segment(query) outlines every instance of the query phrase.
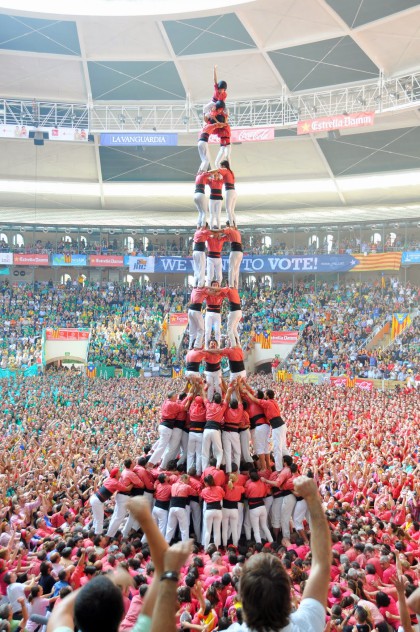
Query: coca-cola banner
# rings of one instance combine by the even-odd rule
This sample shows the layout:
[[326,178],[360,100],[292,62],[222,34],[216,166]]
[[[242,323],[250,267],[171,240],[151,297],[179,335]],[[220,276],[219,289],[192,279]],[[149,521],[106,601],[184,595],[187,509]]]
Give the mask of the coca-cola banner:
[[361,390],[369,391],[369,392],[373,390],[374,385],[372,380],[361,379],[357,378],[355,381],[355,387],[360,389]]
[[[261,127],[257,128],[232,129],[231,134],[231,143],[256,142],[274,141],[275,133],[274,127]],[[209,139],[209,143],[219,144],[220,138],[216,135],[210,135]]]
[[364,113],[354,113],[347,115],[337,115],[324,117],[313,119],[298,121],[297,132],[298,135],[324,132],[335,130],[348,129],[366,126],[371,126],[374,124],[375,112],[366,112]]
[[330,377],[330,384],[337,388],[343,388],[347,386],[347,376],[340,376],[338,377]]

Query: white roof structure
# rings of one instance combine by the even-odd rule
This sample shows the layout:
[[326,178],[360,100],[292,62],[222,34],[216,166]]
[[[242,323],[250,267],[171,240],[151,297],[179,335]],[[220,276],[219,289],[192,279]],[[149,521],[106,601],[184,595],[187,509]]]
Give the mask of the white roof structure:
[[[98,132],[92,142],[46,142],[41,148],[26,140],[0,137],[0,222],[93,224],[134,226],[151,225],[184,226],[194,222],[193,183],[198,166],[197,132],[189,117],[212,97],[213,64],[217,64],[219,78],[228,81],[228,105],[234,123],[237,105],[249,101],[266,111],[277,99],[280,109],[290,102],[295,118],[287,124],[275,125],[275,139],[269,142],[247,142],[232,145],[232,164],[237,180],[238,198],[237,209],[243,224],[261,224],[334,223],[420,217],[420,82],[420,2],[412,0],[181,0],[71,0],[0,0],[0,99],[15,99],[14,113],[19,124],[31,123],[25,118],[19,120],[19,103],[65,103],[84,108],[113,110],[120,132],[133,131],[123,111],[133,108],[147,112],[156,107],[185,109],[185,129],[177,127],[179,139],[177,147],[101,147]],[[324,115],[325,99],[340,90],[355,110],[376,109],[375,125],[333,133],[296,135],[296,120]],[[0,126],[6,122],[7,100],[0,104]],[[142,129],[143,117],[137,115],[138,129]]]

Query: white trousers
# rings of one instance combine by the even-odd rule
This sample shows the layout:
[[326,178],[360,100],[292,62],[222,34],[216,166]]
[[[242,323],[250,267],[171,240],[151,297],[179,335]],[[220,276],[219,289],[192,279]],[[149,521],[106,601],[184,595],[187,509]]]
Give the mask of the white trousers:
[[161,459],[170,441],[172,434],[173,430],[161,424],[159,426],[159,439],[156,447],[151,457],[151,462],[155,465],[157,465]]
[[234,372],[230,371],[230,380],[233,381],[233,380],[238,378],[239,377],[246,379],[247,374],[245,369],[243,370],[238,372]]
[[222,262],[222,258],[211,257],[207,256],[207,270],[206,274],[207,278],[207,285],[210,286],[212,281],[217,280],[220,284],[222,281],[223,275]]
[[281,516],[282,508],[284,497],[273,497],[273,500],[271,514],[271,521],[273,528],[279,529],[281,525]]
[[187,460],[188,447],[189,433],[188,431],[183,430],[182,433],[180,449],[180,457],[178,460],[178,465],[185,463]]
[[199,169],[202,172],[208,171],[210,167],[210,154],[208,145],[208,141],[199,140],[197,145],[200,158],[201,162]]
[[211,535],[213,530],[213,537],[214,543],[218,548],[221,543],[221,532],[222,514],[222,510],[216,509],[206,509],[204,513],[204,546],[206,551],[210,543]]
[[275,467],[276,471],[281,471],[283,468],[283,456],[289,453],[287,449],[287,424],[284,423],[283,425],[279,427],[272,430],[273,450],[275,462]]
[[197,473],[197,475],[201,475],[203,470],[202,465],[202,453],[203,433],[193,432],[189,432],[188,437],[187,465],[187,471],[189,471],[191,467],[195,466]]
[[219,228],[220,230],[221,224],[221,214],[223,199],[211,199],[210,197],[209,204],[209,222],[210,228]]
[[265,505],[248,510],[249,512],[249,516],[252,528],[254,532],[255,541],[258,543],[261,543],[261,531],[263,536],[268,542],[272,542],[273,540],[267,524],[267,513]]
[[269,448],[270,426],[267,424],[261,424],[256,426],[255,431],[255,448],[257,455],[265,454],[269,454],[270,451]]
[[115,497],[115,505],[111,520],[106,534],[109,537],[114,537],[127,514],[127,510],[126,508],[129,498],[129,496],[119,493],[117,493]]
[[232,536],[232,541],[235,547],[238,543],[238,509],[232,508],[222,508],[222,543],[225,548],[228,542],[229,532]]
[[189,536],[189,516],[187,508],[177,507],[170,507],[167,525],[166,530],[165,539],[168,543],[171,541],[175,534],[177,526],[179,525],[181,536],[182,541],[187,541]]
[[214,337],[220,347],[221,329],[221,313],[209,312],[207,309],[205,317],[205,345],[207,349],[211,338],[212,330],[214,331]]
[[235,209],[237,198],[237,191],[234,189],[225,190],[225,202],[226,212],[227,218],[231,226],[236,225],[236,220]]
[[104,505],[94,493],[90,498],[89,501],[92,508],[93,520],[93,528],[96,535],[101,535],[103,531],[104,515]]
[[307,501],[305,499],[296,501],[295,508],[293,514],[293,518],[294,524],[296,531],[301,531],[304,527],[303,523],[305,519],[309,524]]
[[204,319],[201,311],[190,310],[188,312],[189,338],[189,347],[192,349],[193,345],[200,349],[203,346],[204,332]]
[[216,467],[220,468],[223,456],[223,450],[220,430],[212,429],[205,429],[203,434],[202,453],[202,466],[203,472],[208,466],[210,455],[210,450],[212,450],[213,455],[217,461]]
[[267,524],[270,525],[271,519],[271,514],[273,502],[273,496],[270,495],[264,498],[264,505],[266,509],[267,513]]
[[199,542],[201,535],[201,518],[202,512],[201,507],[199,502],[194,501],[190,501],[190,516],[192,521],[194,532],[197,542]]
[[239,277],[240,267],[243,257],[243,251],[231,251],[229,257],[229,272],[228,277],[229,287],[233,287],[238,288],[239,286]]
[[238,325],[242,318],[242,310],[236,310],[234,311],[229,311],[227,323],[227,331],[231,345],[232,346],[236,346],[240,345],[240,341],[238,331]]
[[291,494],[283,498],[283,501],[281,511],[281,524],[282,534],[283,538],[290,539],[290,523],[292,516],[296,503],[296,497],[292,494]]
[[214,393],[221,393],[221,370],[216,371],[205,371],[204,373],[208,387],[207,394],[209,401],[212,401]]
[[161,468],[165,469],[170,461],[176,459],[179,452],[182,438],[183,430],[179,428],[174,427],[168,444],[163,455],[161,464]]
[[227,145],[225,146],[220,146],[219,152],[218,153],[216,157],[215,164],[216,168],[219,168],[222,161],[227,160],[229,161],[231,167],[232,167],[231,156],[231,145]]
[[252,458],[250,452],[250,448],[251,434],[250,429],[243,429],[245,430],[240,430],[239,434],[241,451],[241,456],[242,460],[248,463],[252,463]]
[[222,442],[226,467],[226,473],[232,473],[232,463],[235,463],[239,468],[241,452],[239,432],[222,431]]
[[208,200],[205,194],[200,192],[194,194],[194,203],[197,209],[198,213],[197,226],[201,227],[205,226],[207,220],[208,208]]
[[169,511],[165,509],[155,506],[152,511],[152,515],[156,522],[161,533],[165,536],[167,528],[168,518]]
[[205,284],[206,258],[205,251],[193,250],[192,258],[194,277],[194,287],[203,287]]

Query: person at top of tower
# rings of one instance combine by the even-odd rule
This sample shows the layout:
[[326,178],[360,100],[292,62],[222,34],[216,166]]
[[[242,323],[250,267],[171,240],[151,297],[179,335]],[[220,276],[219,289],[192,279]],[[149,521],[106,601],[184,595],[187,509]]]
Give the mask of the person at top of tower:
[[213,76],[214,90],[212,99],[209,103],[204,106],[203,111],[203,115],[213,109],[214,105],[217,101],[226,101],[227,97],[227,85],[226,81],[222,80],[218,81],[217,72],[217,65],[214,65],[213,72]]

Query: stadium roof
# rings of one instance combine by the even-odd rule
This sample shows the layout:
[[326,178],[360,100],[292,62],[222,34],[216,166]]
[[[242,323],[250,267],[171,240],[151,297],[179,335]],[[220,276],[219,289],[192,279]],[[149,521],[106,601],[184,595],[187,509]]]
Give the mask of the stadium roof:
[[[0,97],[108,106],[118,108],[135,104],[203,104],[212,94],[212,66],[217,63],[219,76],[228,82],[228,103],[296,95],[306,96],[340,87],[350,91],[364,85],[420,72],[420,2],[409,0],[302,0],[196,1],[140,0],[38,1],[36,13],[30,0],[0,0]],[[377,218],[378,214],[393,216],[420,216],[413,205],[420,197],[420,116],[418,104],[397,107],[402,94],[395,93],[395,107],[376,115],[375,126],[331,134],[296,136],[296,125],[278,128],[273,142],[234,144],[231,158],[238,182],[238,212],[268,223],[310,221],[316,211],[324,221],[346,221]],[[0,203],[3,221],[19,212],[28,218],[55,215],[59,223],[70,214],[98,224],[101,218],[118,222],[118,212],[135,225],[152,222],[182,225],[192,210],[192,184],[199,162],[196,146],[197,133],[180,132],[178,147],[100,147],[97,134],[94,143],[47,142],[40,148],[25,140],[0,139]]]

